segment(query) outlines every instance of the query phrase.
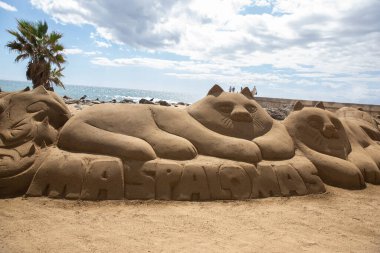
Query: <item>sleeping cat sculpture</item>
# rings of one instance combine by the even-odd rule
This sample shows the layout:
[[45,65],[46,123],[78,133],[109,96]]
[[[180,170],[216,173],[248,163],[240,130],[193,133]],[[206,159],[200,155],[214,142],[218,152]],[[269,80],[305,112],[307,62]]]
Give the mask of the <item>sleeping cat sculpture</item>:
[[365,186],[363,175],[358,167],[350,161],[349,156],[352,152],[352,148],[349,139],[342,123],[335,114],[326,110],[321,102],[314,107],[309,107],[305,108],[301,102],[297,102],[294,107],[294,111],[284,120],[284,124],[292,137],[298,150],[315,165],[318,170],[318,174],[325,183],[335,186],[351,189],[359,189]]
[[343,124],[348,136],[352,150],[348,156],[348,160],[355,164],[360,170],[366,182],[376,184],[380,184],[380,131],[376,121],[369,113],[353,108],[344,107],[335,112]]
[[220,86],[215,85],[210,90],[205,98],[183,110],[149,105],[111,104],[95,105],[77,114],[68,121],[62,129],[58,141],[58,148],[69,151],[115,156],[127,160],[136,160],[147,161],[157,158],[165,158],[175,160],[189,160],[195,158],[198,154],[252,163],[257,163],[263,159],[272,160],[288,159],[294,156],[294,148],[293,143],[284,126],[273,120],[265,110],[257,104],[248,88],[243,89],[240,93],[224,92]]
[[25,192],[35,172],[37,164],[36,159],[44,157],[39,151],[47,146],[56,142],[59,130],[69,118],[71,116],[70,112],[62,100],[53,92],[47,91],[41,86],[31,91],[27,89],[17,92],[6,92],[0,93],[0,197],[5,196],[13,195]]

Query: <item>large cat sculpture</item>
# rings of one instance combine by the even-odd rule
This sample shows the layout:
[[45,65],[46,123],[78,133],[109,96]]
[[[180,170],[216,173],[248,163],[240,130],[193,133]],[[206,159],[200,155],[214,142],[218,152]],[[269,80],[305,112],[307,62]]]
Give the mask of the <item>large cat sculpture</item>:
[[125,160],[136,160],[147,161],[157,158],[165,158],[175,160],[189,160],[195,158],[198,154],[252,163],[257,163],[263,159],[272,160],[288,159],[294,156],[294,148],[293,143],[284,126],[273,120],[263,108],[257,104],[248,88],[243,89],[241,93],[224,92],[220,86],[216,85],[211,88],[206,97],[185,109],[181,110],[174,108],[160,107],[148,105],[114,104],[95,105],[73,116],[63,127],[58,140],[58,147],[68,151],[116,156]]

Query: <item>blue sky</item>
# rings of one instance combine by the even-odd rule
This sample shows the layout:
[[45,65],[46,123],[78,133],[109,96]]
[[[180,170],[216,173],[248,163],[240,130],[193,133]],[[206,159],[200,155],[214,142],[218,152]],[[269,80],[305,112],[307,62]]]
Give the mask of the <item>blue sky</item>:
[[257,86],[259,96],[380,104],[380,0],[347,0],[343,1],[323,0],[183,0],[156,1],[152,0],[96,0],[90,1],[62,0],[0,0],[0,79],[24,81],[26,63],[14,63],[15,54],[9,52],[5,44],[13,38],[5,31],[16,27],[16,19],[37,20],[47,20],[50,29],[64,33],[62,41],[66,49],[67,62],[63,80],[65,84],[118,87],[203,94],[216,82],[226,89],[230,86]]

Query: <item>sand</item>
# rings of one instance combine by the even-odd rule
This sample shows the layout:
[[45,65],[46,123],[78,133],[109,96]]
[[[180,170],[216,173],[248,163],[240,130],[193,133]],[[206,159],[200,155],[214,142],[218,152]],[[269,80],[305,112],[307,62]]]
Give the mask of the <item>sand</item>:
[[[44,198],[26,198],[0,199],[0,253],[27,252],[163,252],[376,252],[380,252],[380,187],[369,184],[365,190],[351,191],[333,187],[327,187],[327,192],[323,194],[294,197],[267,198],[244,201],[182,202],[169,201],[105,201],[95,202],[60,200]],[[70,105],[71,112],[76,113],[78,109],[75,105]]]
[[58,200],[43,198],[17,198],[0,200],[0,252],[214,252],[380,252],[380,186],[369,185],[365,190],[351,191],[327,186],[328,193],[298,197],[271,198],[242,201],[189,202],[131,201],[109,201],[93,202]]

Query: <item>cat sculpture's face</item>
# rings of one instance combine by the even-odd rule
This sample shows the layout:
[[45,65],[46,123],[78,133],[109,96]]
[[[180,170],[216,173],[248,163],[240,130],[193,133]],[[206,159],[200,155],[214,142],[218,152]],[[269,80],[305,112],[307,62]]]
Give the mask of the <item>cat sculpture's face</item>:
[[[17,175],[22,175],[23,172],[29,169],[34,162],[37,151],[55,142],[58,135],[58,131],[70,117],[70,112],[62,100],[53,92],[47,91],[41,86],[31,91],[27,90],[16,92],[2,93],[0,96],[0,179],[4,178],[11,177],[17,180]],[[18,187],[16,183],[14,187]]]
[[356,128],[355,134],[354,138],[365,147],[369,145],[373,140],[379,144],[380,144],[380,129],[375,118],[374,118],[368,113],[359,109],[347,107],[343,107],[336,111],[335,113],[340,119],[346,123],[349,128]]
[[284,123],[287,128],[290,135],[292,136],[296,143],[302,143],[311,149],[324,154],[345,159],[346,160],[348,153],[352,150],[345,130],[340,120],[332,113],[324,109],[323,104],[318,104],[317,107],[311,107],[303,108],[302,104],[295,105],[295,109],[284,121]]
[[[70,118],[70,112],[62,100],[53,92],[47,91],[41,86],[31,91],[27,90],[17,92],[5,93],[0,96],[0,147],[16,146],[34,138],[40,139],[39,136],[52,135],[57,135],[57,130]],[[48,140],[47,141],[52,142],[52,140]]]
[[189,114],[206,127],[213,131],[224,135],[251,140],[266,133],[272,128],[273,120],[267,112],[254,100],[252,95],[248,88],[245,88],[239,93],[224,92],[220,86],[216,85],[209,91],[207,96],[189,107],[188,110]]

